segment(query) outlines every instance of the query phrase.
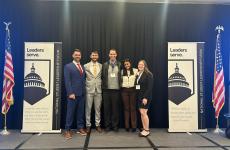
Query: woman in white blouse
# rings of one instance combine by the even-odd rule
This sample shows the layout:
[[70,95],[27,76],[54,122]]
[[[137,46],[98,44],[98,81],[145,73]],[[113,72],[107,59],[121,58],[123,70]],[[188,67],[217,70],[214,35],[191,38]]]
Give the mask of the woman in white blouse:
[[126,131],[129,132],[130,128],[130,119],[131,121],[131,131],[134,132],[136,131],[136,98],[135,83],[136,73],[137,75],[138,70],[134,68],[132,68],[131,62],[129,59],[125,59],[123,65],[124,65],[124,69],[121,71],[122,79],[122,97],[124,110],[125,126]]

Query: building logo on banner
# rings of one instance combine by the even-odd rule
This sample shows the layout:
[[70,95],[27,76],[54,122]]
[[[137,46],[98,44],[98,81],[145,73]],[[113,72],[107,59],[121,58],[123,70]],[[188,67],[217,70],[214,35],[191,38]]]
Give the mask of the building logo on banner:
[[[168,74],[171,74],[169,78],[168,79],[168,96],[169,100],[173,102],[174,104],[178,105],[183,102],[187,100],[188,98],[194,94],[194,89],[191,89],[191,87],[194,87],[194,77],[193,75],[192,81],[188,81],[186,77],[188,73],[189,74],[193,74],[194,70],[193,65],[193,61],[189,61],[185,62],[185,61],[180,62],[176,61],[174,63],[174,61],[171,63],[175,64],[175,70],[172,74],[171,72]],[[184,71],[182,70],[184,69],[179,66],[183,66],[186,64],[190,65],[192,66],[188,68],[192,68],[188,71]]]
[[[48,67],[50,66],[50,61],[46,61],[45,64],[47,65],[42,64],[38,61],[34,62],[30,61],[28,61],[25,63],[31,64],[31,68],[30,73],[27,74],[24,79],[24,100],[30,104],[31,105],[33,105],[41,100],[50,94],[50,81],[46,82],[45,82],[41,79],[45,79],[41,76],[41,70],[36,69],[36,66],[42,66],[42,71],[43,71],[48,74],[50,80],[50,71]],[[46,88],[46,84],[44,83],[48,83],[48,89]],[[47,71],[44,71],[45,70]]]

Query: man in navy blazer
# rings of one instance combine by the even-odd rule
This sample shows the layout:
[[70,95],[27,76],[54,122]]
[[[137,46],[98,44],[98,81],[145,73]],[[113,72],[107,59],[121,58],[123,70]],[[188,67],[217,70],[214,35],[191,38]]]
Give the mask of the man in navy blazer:
[[72,54],[73,60],[71,63],[65,65],[64,69],[65,89],[66,87],[67,97],[67,107],[66,122],[65,127],[66,131],[64,135],[66,139],[68,139],[72,138],[71,127],[73,123],[75,115],[76,114],[77,119],[76,117],[77,133],[78,133],[82,135],[86,135],[87,134],[84,129],[85,124],[84,117],[84,112],[85,102],[84,98],[85,92],[85,71],[84,66],[80,64],[81,56],[81,52],[79,49],[75,49]]

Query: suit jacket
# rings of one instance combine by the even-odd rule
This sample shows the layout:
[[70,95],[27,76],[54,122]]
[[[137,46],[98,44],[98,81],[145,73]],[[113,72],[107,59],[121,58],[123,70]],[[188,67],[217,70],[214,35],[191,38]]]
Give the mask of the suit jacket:
[[[152,75],[145,72],[144,71],[140,79],[139,80],[138,85],[140,85],[140,90],[137,90],[139,100],[140,99],[147,98],[145,99],[150,100],[151,100],[152,96],[153,79]],[[135,85],[137,85],[137,81],[138,77],[137,75],[135,82]]]
[[84,65],[86,74],[86,92],[89,93],[95,93],[97,91],[98,93],[102,93],[101,86],[102,82],[101,78],[102,70],[102,64],[98,63],[99,67],[99,69],[98,73],[96,77],[94,76],[92,70],[90,69],[92,64],[92,62],[90,62]]
[[[109,61],[108,61],[104,63],[102,67],[102,88],[104,89],[108,89],[108,73],[109,65]],[[121,74],[121,63],[117,61],[116,64],[118,67],[118,71],[119,69],[118,73],[119,87],[121,87],[121,81],[122,83]]]
[[83,72],[82,77],[79,70],[73,62],[70,63],[65,65],[64,70],[64,72],[65,86],[68,97],[71,94],[75,94],[77,96],[83,96],[85,93],[85,70],[83,65],[81,65]]

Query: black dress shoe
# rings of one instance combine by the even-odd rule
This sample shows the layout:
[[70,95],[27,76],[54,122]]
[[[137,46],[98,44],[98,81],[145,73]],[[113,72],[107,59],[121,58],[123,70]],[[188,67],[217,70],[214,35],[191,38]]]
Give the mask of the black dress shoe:
[[132,128],[131,132],[136,132],[136,128]]
[[108,132],[112,130],[108,127],[106,127],[105,130],[105,132]]
[[117,127],[115,127],[113,128],[114,132],[118,132],[119,130],[119,128]]
[[126,132],[129,132],[129,128],[125,128]]

